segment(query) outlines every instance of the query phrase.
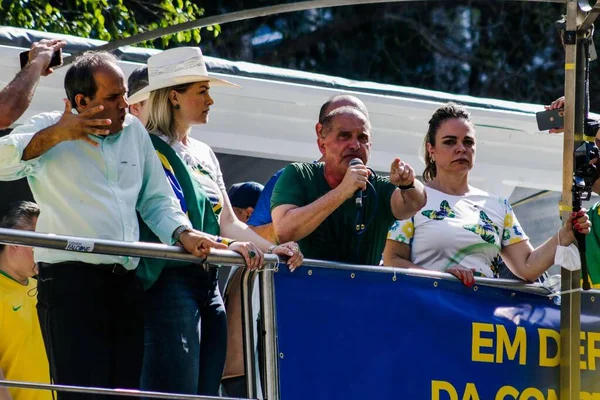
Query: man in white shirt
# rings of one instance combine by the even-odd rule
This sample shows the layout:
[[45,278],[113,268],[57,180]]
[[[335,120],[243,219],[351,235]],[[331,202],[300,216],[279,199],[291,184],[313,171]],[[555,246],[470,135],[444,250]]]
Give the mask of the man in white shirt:
[[[12,180],[26,177],[33,195],[41,210],[36,231],[83,237],[135,241],[140,237],[136,210],[162,242],[169,244],[179,241],[186,250],[199,257],[205,257],[212,248],[226,248],[210,236],[194,230],[171,190],[147,133],[137,118],[127,115],[126,82],[115,57],[105,52],[88,52],[77,59],[65,76],[66,99],[64,112],[42,114],[33,118],[0,140],[0,180]],[[38,291],[38,314],[51,367],[52,378],[56,384],[120,388],[138,388],[141,371],[143,348],[142,288],[134,272],[138,262],[136,258],[95,254],[87,252],[69,252],[37,248],[34,254],[40,268]],[[58,399],[80,399],[83,395],[61,392]],[[80,248],[93,248],[93,242],[84,242]]]

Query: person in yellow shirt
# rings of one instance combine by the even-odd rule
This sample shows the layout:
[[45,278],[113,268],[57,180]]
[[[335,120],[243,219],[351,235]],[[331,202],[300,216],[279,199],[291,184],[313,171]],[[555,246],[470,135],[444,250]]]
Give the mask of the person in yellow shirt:
[[[37,302],[36,295],[37,280],[31,278],[37,274],[33,256],[33,249],[29,247],[10,245],[0,245],[0,374],[3,373],[6,380],[46,383],[50,383],[49,366],[36,309]],[[0,227],[34,231],[39,213],[39,208],[35,203],[22,201],[9,204],[7,211],[0,221]],[[51,391],[14,388],[9,388],[8,391],[12,400],[52,400]]]

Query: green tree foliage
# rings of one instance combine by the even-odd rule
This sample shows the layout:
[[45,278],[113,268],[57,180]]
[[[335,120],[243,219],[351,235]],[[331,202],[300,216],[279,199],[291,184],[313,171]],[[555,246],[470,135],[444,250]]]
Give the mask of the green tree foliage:
[[[452,93],[517,101],[547,104],[563,93],[564,79],[564,56],[555,23],[566,10],[565,5],[556,3],[477,0],[453,0],[392,3],[339,7],[273,16],[223,25],[223,32],[218,40],[208,40],[203,45],[206,53],[234,60],[241,60],[356,79],[443,91]],[[208,15],[279,4],[283,1],[267,0],[219,0],[203,3]],[[598,63],[592,65],[592,108],[600,103],[600,81],[594,71]],[[282,39],[261,41],[265,32],[279,33]]]
[[[564,82],[564,54],[558,38],[555,22],[566,10],[564,4],[527,1],[454,0],[450,1],[420,1],[339,7],[271,16],[210,27],[211,35],[203,35],[203,50],[208,54],[233,60],[240,60],[355,79],[522,102],[547,103],[562,94]],[[296,1],[289,0],[0,0],[0,24],[16,26],[110,40],[195,19],[205,15],[214,15]],[[164,38],[143,45],[163,48],[201,41],[200,32],[196,30]],[[596,65],[591,65],[592,108],[600,102],[600,78],[594,72]]]
[[[4,25],[72,35],[109,41],[137,34],[146,31],[194,20],[203,15],[204,10],[190,0],[52,0],[0,0],[0,24]],[[172,44],[201,43],[200,29],[168,35],[151,43],[141,43],[142,46],[165,48]],[[217,26],[208,28],[216,37],[221,29]]]

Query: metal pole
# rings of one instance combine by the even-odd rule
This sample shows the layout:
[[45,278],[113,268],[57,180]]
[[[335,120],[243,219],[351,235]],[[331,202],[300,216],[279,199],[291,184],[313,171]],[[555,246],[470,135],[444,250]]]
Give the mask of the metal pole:
[[274,275],[277,263],[267,267],[260,277],[261,311],[261,335],[264,341],[264,380],[265,386],[264,391],[265,399],[270,400],[280,400],[279,381],[279,373],[278,362],[279,358],[277,340],[276,312],[275,303]]
[[[104,44],[95,48],[98,51],[112,51],[124,46],[133,45],[183,31],[202,28],[213,25],[240,21],[277,14],[279,14],[331,7],[398,2],[433,1],[440,1],[438,0],[312,0],[258,8],[234,12],[215,16],[200,18],[195,20],[145,32]],[[76,57],[83,53],[79,52],[65,57],[61,68],[73,62]],[[555,3],[564,3],[569,0],[503,0],[506,1],[521,1]]]
[[[575,145],[574,140],[575,132],[583,135],[583,106],[581,90],[578,80],[582,62],[578,56],[581,52],[581,40],[577,32],[578,24],[579,9],[577,0],[568,0],[567,7],[567,22],[565,38],[565,127],[563,149],[563,189],[561,202],[563,222],[567,219],[572,207],[573,166],[574,162],[573,158]],[[579,400],[580,384],[579,357],[580,313],[580,303],[581,299],[579,271],[571,271],[561,268],[561,293],[562,291],[560,330],[561,334],[560,353],[560,400]]]
[[[225,264],[239,266],[246,266],[243,257],[236,252],[225,250],[212,250],[207,259],[202,259],[194,256],[181,247],[177,246],[170,246],[157,243],[135,242],[125,242],[110,240],[69,236],[42,233],[20,230],[0,228],[0,243],[39,247],[75,252],[149,258],[156,258],[177,261],[182,261],[200,264],[204,263],[217,264]],[[274,255],[264,254],[264,264],[277,262],[278,258]]]
[[36,390],[46,390],[64,392],[110,395],[110,396],[143,397],[147,398],[168,399],[221,400],[240,400],[239,398],[219,397],[179,394],[175,394],[160,392],[145,391],[128,389],[118,389],[96,388],[76,386],[58,385],[35,383],[16,381],[0,380],[0,387],[13,387]]
[[[371,266],[350,264],[336,263],[329,261],[309,259],[304,259],[303,268],[316,268],[339,269],[351,271],[361,271],[394,274],[399,276],[408,275],[456,282],[456,277],[448,273],[430,270],[418,269],[412,269],[384,266]],[[548,291],[541,285],[537,283],[529,283],[517,280],[480,277],[475,277],[475,284],[496,287],[542,295],[547,295]]]
[[256,338],[254,333],[255,323],[252,302],[254,283],[256,280],[256,271],[245,270],[242,274],[241,280],[242,321],[245,371],[247,397],[254,398],[258,397],[257,383],[258,379],[257,371],[255,367],[256,354],[255,349]]

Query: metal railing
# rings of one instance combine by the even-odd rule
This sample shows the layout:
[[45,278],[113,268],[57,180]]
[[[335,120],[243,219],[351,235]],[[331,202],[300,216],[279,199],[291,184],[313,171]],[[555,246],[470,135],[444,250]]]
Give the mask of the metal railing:
[[[278,272],[279,260],[277,256],[265,254],[262,268],[258,270],[245,270],[242,276],[242,306],[244,353],[248,398],[262,397],[269,400],[280,400],[279,381],[277,330],[275,300],[274,273]],[[127,242],[39,233],[34,232],[0,228],[0,243],[31,246],[78,252],[164,259],[202,264],[245,266],[243,257],[233,251],[221,250],[212,250],[209,256],[205,259],[194,257],[180,247],[153,243]],[[216,399],[212,397],[118,389],[90,388],[75,386],[56,385],[0,380],[0,386],[74,392],[175,399]],[[455,276],[445,273],[425,270],[348,264],[318,260],[306,259],[304,263],[307,268],[322,268],[339,270],[372,272],[397,275],[409,275],[441,280],[456,280]],[[532,293],[540,295],[549,295],[549,290],[542,285],[513,280],[475,277],[476,284]],[[255,334],[256,323],[252,301],[253,292],[257,277],[259,278],[260,308],[261,317],[258,338]],[[261,356],[260,368],[256,367],[256,353],[255,349],[257,341],[261,341],[264,352]],[[83,244],[78,246],[72,244]]]
[[0,380],[0,387],[11,387],[36,390],[46,390],[64,392],[88,394],[98,394],[114,396],[137,397],[164,399],[207,400],[241,400],[238,398],[222,397],[176,394],[160,392],[147,391],[127,389],[114,389],[73,386],[50,384],[45,384],[28,382]]
[[[448,273],[422,269],[401,268],[384,266],[374,266],[347,264],[321,260],[305,259],[304,264],[311,267],[353,271],[358,271],[382,273],[394,275],[407,275],[431,278],[440,280],[457,281],[457,278],[453,275]],[[507,279],[480,277],[475,277],[475,283],[481,285],[511,289],[535,294],[548,295],[548,289],[539,283],[530,283],[523,281]]]
[[[200,264],[206,263],[213,264],[224,264],[236,266],[245,266],[244,259],[237,253],[227,250],[212,250],[209,257],[205,260],[194,256],[181,247],[155,243],[137,242],[124,242],[112,240],[69,236],[10,229],[0,228],[0,243],[21,245],[47,248],[66,251],[82,253],[163,259],[177,261],[183,261]],[[265,263],[279,262],[277,256],[265,254]]]
[[[236,252],[225,250],[213,250],[206,259],[196,257],[188,253],[181,247],[154,243],[134,242],[123,242],[111,240],[69,236],[10,229],[0,228],[0,243],[46,248],[79,253],[113,255],[134,257],[155,258],[201,264],[207,263],[212,265],[245,266],[244,258]],[[99,394],[138,397],[170,399],[196,399],[201,400],[224,399],[235,399],[231,398],[190,395],[123,389],[94,388],[87,387],[0,380],[0,387],[13,387],[29,389],[73,392],[87,394]],[[278,257],[274,255],[264,254],[264,265],[277,265]]]

